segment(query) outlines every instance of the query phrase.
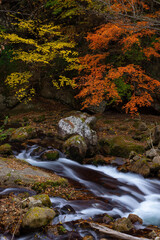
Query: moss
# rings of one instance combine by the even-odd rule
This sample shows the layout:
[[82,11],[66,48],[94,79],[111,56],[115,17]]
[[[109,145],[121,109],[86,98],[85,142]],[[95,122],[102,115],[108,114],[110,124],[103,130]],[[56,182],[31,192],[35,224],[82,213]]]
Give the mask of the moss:
[[67,232],[66,228],[62,225],[58,225],[57,227],[58,231],[59,234],[63,234],[67,233]]
[[23,184],[22,180],[21,179],[17,179],[13,181],[15,182],[14,183],[19,185]]
[[83,137],[79,135],[74,135],[76,136],[73,136],[68,139],[64,142],[63,147],[64,151],[68,158],[72,159],[79,162],[82,162],[86,155],[87,147],[87,145],[84,138]]
[[128,158],[131,151],[135,151],[137,153],[143,153],[144,151],[144,146],[141,145],[136,143],[127,142],[122,138],[124,137],[117,136],[110,139],[106,139],[100,142],[100,143],[103,147],[103,149],[106,145],[109,149],[109,150],[108,154],[113,156],[122,157]]
[[36,207],[34,207],[30,209],[25,215],[22,222],[22,227],[25,228],[30,229],[34,229],[42,227],[48,224],[54,218],[56,214],[55,213],[52,209],[45,207],[47,208]]
[[149,176],[150,172],[149,160],[148,159],[144,157],[145,158],[142,158],[138,160],[134,163],[132,165],[130,169],[131,171],[142,175],[145,177]]
[[51,181],[49,180],[45,182],[40,183],[42,182],[37,182],[33,184],[32,189],[36,191],[37,193],[41,193],[45,191],[47,189],[45,188],[51,187],[55,187],[59,186],[64,187],[68,186],[68,181],[66,179],[62,178],[60,180],[56,181]]
[[1,145],[0,148],[0,154],[1,154],[5,155],[12,154],[12,149],[11,145],[6,143],[6,144]]
[[32,137],[34,132],[34,129],[29,126],[25,127],[22,127],[15,130],[13,132],[11,135],[10,140],[13,141],[23,141]]
[[49,160],[52,160],[53,161],[58,159],[59,157],[59,152],[56,150],[49,150],[45,152],[42,157],[43,159],[51,161]]
[[40,200],[44,206],[49,207],[51,207],[52,204],[48,195],[46,194],[39,194],[41,195],[36,195],[32,197],[36,199],[36,200]]

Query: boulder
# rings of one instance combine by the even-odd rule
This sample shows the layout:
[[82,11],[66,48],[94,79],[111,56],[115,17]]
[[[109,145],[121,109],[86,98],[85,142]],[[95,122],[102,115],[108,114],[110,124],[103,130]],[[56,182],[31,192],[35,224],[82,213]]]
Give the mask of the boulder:
[[35,129],[31,128],[33,127],[28,126],[26,127],[21,127],[13,131],[11,135],[9,140],[12,142],[14,141],[21,142],[27,139],[28,139],[32,138],[35,134]]
[[87,145],[84,138],[83,137],[79,135],[74,135],[76,136],[73,136],[66,140],[63,145],[64,151],[68,158],[72,159],[76,161],[83,162],[81,161],[85,158],[87,150]]
[[55,216],[56,215],[54,210],[51,209],[46,207],[47,208],[37,207],[32,207],[34,208],[30,208],[28,212],[25,215],[22,221],[22,228],[29,229],[36,229],[45,226],[51,222],[51,221]]
[[43,159],[41,160],[53,161],[57,160],[59,157],[59,152],[56,150],[48,150],[44,152],[41,157]]
[[130,219],[128,218],[122,217],[124,218],[121,218],[115,221],[113,227],[116,231],[123,232],[127,232],[134,228],[134,227]]
[[138,160],[131,165],[130,170],[130,171],[143,175],[145,177],[149,176],[150,172],[150,167],[148,161],[148,159],[144,158],[142,158]]
[[156,164],[160,166],[160,156],[158,156],[160,155],[156,156],[153,158],[152,163]]
[[120,157],[128,158],[130,154],[131,151],[134,151],[138,153],[143,153],[144,151],[144,147],[141,145],[136,143],[126,142],[124,138],[120,136],[117,136],[112,138],[106,139],[103,140],[103,144],[101,141],[100,143],[102,150],[100,150],[103,154],[103,148],[105,153],[106,151],[107,155],[110,155]]
[[60,120],[58,124],[58,133],[60,138],[66,139],[71,136],[77,134],[84,138],[85,139],[87,144],[96,146],[97,142],[97,135],[95,131],[91,129],[88,123],[88,119],[87,118],[85,119],[82,117],[75,116],[71,116]]
[[143,224],[143,220],[138,216],[134,214],[129,214],[128,219],[130,219],[130,220],[133,224],[137,222],[140,222],[138,223]]
[[12,154],[12,149],[11,145],[6,143],[6,144],[1,145],[0,148],[0,154],[4,155],[8,155]]
[[153,148],[147,151],[146,152],[146,157],[151,158],[153,158],[159,154],[157,153],[156,149]]

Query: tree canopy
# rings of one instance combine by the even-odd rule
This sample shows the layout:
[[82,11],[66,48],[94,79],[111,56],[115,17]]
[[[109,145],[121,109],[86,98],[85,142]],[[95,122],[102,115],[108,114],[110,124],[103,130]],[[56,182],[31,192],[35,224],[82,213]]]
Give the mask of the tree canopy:
[[[25,0],[21,1],[17,0],[12,1],[2,0],[0,7],[1,14],[0,37],[1,46],[0,61],[1,68],[4,73],[2,80],[14,91],[19,100],[30,100],[36,92],[41,81],[52,81],[54,86],[58,88],[68,85],[74,88],[78,88],[79,92],[76,97],[82,99],[83,108],[93,105],[97,105],[104,101],[106,105],[113,104],[120,104],[127,113],[137,114],[139,107],[150,106],[153,100],[153,93],[159,90],[160,84],[158,77],[148,70],[147,66],[160,57],[160,0],[149,1],[143,0],[77,0],[34,0],[36,1]],[[4,67],[7,61],[11,67]]]

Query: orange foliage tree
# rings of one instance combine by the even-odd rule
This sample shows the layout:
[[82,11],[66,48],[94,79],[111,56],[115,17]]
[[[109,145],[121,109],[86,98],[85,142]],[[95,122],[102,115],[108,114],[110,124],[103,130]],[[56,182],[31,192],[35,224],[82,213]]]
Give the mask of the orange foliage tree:
[[158,11],[156,10],[151,12],[151,6],[142,0],[111,0],[106,2],[106,6],[105,10],[108,15],[107,22],[96,29],[94,33],[88,33],[86,38],[89,45],[90,53],[80,58],[81,65],[80,72],[77,82],[81,90],[77,96],[79,98],[83,98],[83,109],[91,105],[97,105],[104,100],[109,103],[115,102],[123,104],[123,107],[127,113],[138,114],[138,107],[150,106],[153,100],[152,95],[160,86],[160,82],[147,74],[144,69],[145,63],[156,57],[156,58],[160,57],[160,38],[157,34],[159,30]]

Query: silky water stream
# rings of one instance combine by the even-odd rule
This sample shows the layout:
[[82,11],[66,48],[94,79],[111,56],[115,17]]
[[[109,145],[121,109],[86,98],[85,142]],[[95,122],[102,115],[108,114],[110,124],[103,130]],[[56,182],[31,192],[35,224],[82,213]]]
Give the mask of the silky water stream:
[[[142,218],[145,226],[150,224],[160,226],[160,181],[152,179],[145,179],[141,176],[136,174],[118,172],[116,168],[111,166],[103,166],[83,165],[68,159],[66,159],[62,154],[59,159],[55,161],[41,161],[40,155],[32,157],[32,152],[38,147],[34,145],[26,150],[24,150],[16,156],[19,159],[23,159],[32,165],[51,170],[61,176],[74,181],[86,188],[94,195],[101,200],[74,200],[70,201],[60,198],[51,198],[53,208],[58,209],[59,215],[53,220],[53,224],[57,224],[61,222],[68,231],[73,231],[72,226],[70,222],[80,219],[86,219],[93,218],[99,215],[106,213],[112,216],[117,216],[121,217],[128,216],[131,212]],[[30,236],[16,238],[20,240],[27,240],[34,239],[33,235],[28,235]],[[13,191],[14,192],[19,190],[17,189],[7,189],[0,192],[2,194]],[[86,235],[85,230],[77,229],[78,233],[82,236]],[[68,239],[66,238],[62,238],[45,236],[45,239]],[[90,231],[90,233],[95,239],[99,239],[94,231]],[[71,209],[66,214],[64,210],[66,206]],[[39,239],[44,239],[44,236],[39,235]],[[107,199],[108,203],[105,203]]]

